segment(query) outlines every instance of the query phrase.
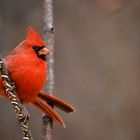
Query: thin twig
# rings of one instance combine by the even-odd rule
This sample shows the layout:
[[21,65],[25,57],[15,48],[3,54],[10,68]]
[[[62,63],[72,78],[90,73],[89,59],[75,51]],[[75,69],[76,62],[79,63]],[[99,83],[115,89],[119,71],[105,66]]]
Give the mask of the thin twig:
[[3,81],[3,82],[5,89],[6,93],[5,91],[6,97],[7,95],[10,100],[13,108],[16,114],[16,116],[21,126],[21,127],[23,134],[23,140],[33,140],[33,138],[32,138],[30,130],[28,126],[28,119],[29,119],[26,113],[28,112],[25,113],[25,108],[20,102],[16,95],[15,85],[11,80],[8,73],[6,66],[2,57],[0,55],[0,75]]
[[[50,54],[47,59],[48,66],[48,70],[47,83],[44,88],[45,88],[46,91],[52,95],[53,94],[54,86],[54,35],[53,18],[53,0],[44,0],[44,24],[45,22],[44,29],[44,38],[48,45],[48,49],[50,50]],[[48,116],[44,115],[42,119],[43,126],[42,135],[42,140],[52,140],[53,123],[53,122]],[[52,105],[51,105],[52,107],[54,106]]]

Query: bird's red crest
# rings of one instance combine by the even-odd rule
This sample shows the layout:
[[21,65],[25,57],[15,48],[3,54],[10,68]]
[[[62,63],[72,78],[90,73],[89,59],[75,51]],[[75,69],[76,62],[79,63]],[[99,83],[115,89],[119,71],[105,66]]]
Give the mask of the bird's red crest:
[[27,35],[27,39],[28,43],[29,43],[36,46],[46,46],[46,45],[40,36],[35,29],[34,29],[30,26],[28,26]]

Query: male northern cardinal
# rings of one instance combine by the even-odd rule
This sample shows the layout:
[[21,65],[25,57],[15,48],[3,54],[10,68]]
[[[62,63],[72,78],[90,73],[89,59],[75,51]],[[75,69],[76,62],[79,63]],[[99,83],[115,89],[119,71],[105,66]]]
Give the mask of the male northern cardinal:
[[[13,49],[5,59],[5,63],[7,67],[9,74],[11,78],[14,82],[16,86],[16,90],[18,97],[22,103],[25,103],[34,105],[51,118],[62,125],[65,126],[65,125],[62,119],[54,109],[49,105],[46,102],[51,103],[62,110],[68,113],[73,111],[76,109],[67,103],[53,96],[40,90],[43,88],[47,74],[47,64],[45,60],[46,56],[49,52],[49,50],[45,47],[46,45],[41,38],[37,32],[31,27],[29,27],[28,30],[26,39],[22,42],[14,49]],[[7,98],[5,92],[2,79],[0,77],[0,96],[5,97]]]

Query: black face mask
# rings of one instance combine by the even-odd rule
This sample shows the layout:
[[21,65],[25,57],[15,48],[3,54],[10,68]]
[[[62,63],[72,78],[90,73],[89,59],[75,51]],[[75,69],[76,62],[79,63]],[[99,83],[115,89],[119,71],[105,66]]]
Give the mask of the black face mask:
[[45,61],[47,60],[47,59],[46,55],[39,55],[39,53],[38,52],[46,46],[40,46],[42,47],[38,46],[34,46],[32,47],[35,52],[39,58]]

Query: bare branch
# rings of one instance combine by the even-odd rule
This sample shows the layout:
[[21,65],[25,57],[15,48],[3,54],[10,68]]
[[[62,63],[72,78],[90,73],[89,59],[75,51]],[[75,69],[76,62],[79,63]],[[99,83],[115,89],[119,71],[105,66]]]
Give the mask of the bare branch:
[[[47,59],[48,66],[48,70],[47,83],[44,88],[45,88],[46,91],[52,95],[53,94],[54,86],[54,35],[53,18],[53,0],[44,0],[44,24],[45,22],[44,29],[44,38],[45,40],[48,44],[48,49],[50,50],[50,54]],[[53,121],[48,116],[44,115],[42,119],[43,126],[42,135],[42,140],[52,140],[53,125]],[[52,107],[54,106],[52,105],[51,105]]]

